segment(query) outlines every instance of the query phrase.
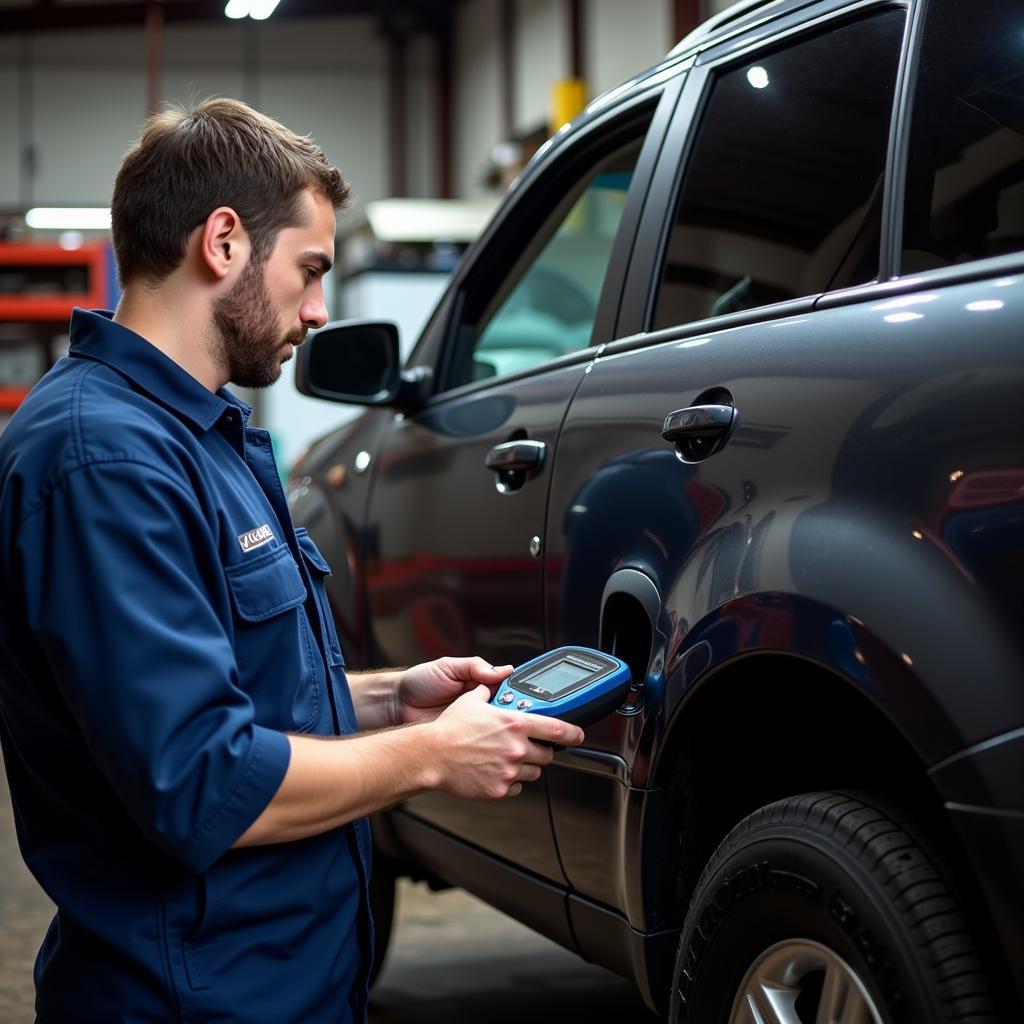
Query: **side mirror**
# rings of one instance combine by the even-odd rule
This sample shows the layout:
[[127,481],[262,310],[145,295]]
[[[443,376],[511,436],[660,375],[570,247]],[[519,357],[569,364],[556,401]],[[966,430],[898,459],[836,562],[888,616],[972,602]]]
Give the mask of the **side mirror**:
[[394,323],[353,320],[333,323],[311,333],[297,352],[295,371],[296,386],[302,394],[331,401],[352,404],[412,407],[422,402],[430,375],[423,367],[404,375],[400,370],[398,330]]

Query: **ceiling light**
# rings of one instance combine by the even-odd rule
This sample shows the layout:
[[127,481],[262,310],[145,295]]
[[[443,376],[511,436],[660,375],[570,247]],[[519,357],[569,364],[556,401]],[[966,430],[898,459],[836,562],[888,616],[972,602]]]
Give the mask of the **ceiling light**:
[[279,0],[228,0],[224,10],[225,16],[234,19],[249,17],[255,20],[265,20],[272,14],[278,4]]

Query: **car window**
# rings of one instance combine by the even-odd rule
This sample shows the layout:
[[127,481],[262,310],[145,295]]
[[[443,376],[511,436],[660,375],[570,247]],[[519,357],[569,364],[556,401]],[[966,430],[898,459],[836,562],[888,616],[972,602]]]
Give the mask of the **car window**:
[[656,329],[871,280],[877,275],[884,166],[905,16],[902,10],[888,9],[770,51],[716,73],[687,165],[666,252],[652,319]]
[[910,137],[901,272],[910,273],[1024,249],[1024,6],[999,0],[930,0],[927,7]]
[[559,182],[557,189],[541,181],[533,187],[550,193],[547,212],[533,230],[521,234],[518,247],[498,238],[496,248],[515,254],[494,279],[499,283],[489,291],[478,286],[466,288],[467,301],[458,329],[455,364],[446,386],[515,373],[589,346],[606,271],[642,143],[635,130],[624,144],[620,135],[612,149],[587,160],[574,180]]

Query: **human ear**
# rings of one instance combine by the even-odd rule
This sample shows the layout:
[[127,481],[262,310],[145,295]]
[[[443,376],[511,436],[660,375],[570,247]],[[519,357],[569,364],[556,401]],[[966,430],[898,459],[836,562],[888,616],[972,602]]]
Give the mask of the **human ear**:
[[202,261],[218,281],[244,266],[249,253],[249,242],[247,234],[238,215],[232,208],[224,206],[216,209],[210,213],[200,228],[200,254]]

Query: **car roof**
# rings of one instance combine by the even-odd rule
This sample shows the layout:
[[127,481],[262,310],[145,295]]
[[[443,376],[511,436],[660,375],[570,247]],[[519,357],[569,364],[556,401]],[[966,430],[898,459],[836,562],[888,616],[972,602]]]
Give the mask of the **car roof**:
[[666,57],[666,62],[696,49],[721,28],[733,29],[766,14],[775,14],[781,9],[794,6],[793,0],[739,0],[728,8],[706,19],[676,44]]

